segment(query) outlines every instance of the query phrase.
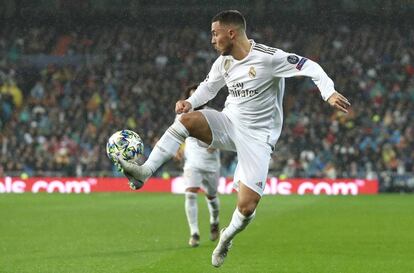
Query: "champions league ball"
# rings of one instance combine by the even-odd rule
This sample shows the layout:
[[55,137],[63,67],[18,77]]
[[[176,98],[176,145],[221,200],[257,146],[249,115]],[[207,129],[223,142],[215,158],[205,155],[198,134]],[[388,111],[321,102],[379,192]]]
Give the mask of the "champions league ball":
[[109,139],[107,143],[106,150],[107,155],[112,162],[116,165],[119,170],[121,170],[120,166],[118,162],[118,157],[122,156],[123,159],[129,161],[137,161],[144,151],[144,145],[142,140],[138,134],[133,131],[129,130],[122,130],[114,133]]

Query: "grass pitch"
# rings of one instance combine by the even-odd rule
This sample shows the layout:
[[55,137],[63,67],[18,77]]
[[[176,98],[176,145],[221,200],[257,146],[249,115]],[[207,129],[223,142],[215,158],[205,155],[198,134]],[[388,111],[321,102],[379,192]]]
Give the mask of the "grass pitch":
[[[111,193],[84,195],[44,194],[0,195],[0,272],[78,273],[95,272],[109,273],[174,272],[215,272],[336,273],[410,273],[414,272],[414,196],[405,195],[351,196],[346,197],[312,196],[265,196],[260,205],[256,218],[248,228],[235,239],[233,246],[223,266],[217,270],[210,265],[211,253],[216,244],[208,240],[208,214],[204,198],[199,198],[199,220],[201,231],[201,246],[194,249],[187,247],[188,232],[184,210],[184,196],[168,194]],[[224,225],[228,223],[235,206],[236,196],[221,196],[221,221]]]

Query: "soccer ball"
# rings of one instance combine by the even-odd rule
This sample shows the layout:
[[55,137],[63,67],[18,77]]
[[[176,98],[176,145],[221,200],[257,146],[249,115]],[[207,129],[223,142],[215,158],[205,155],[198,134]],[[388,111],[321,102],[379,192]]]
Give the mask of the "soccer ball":
[[121,170],[120,166],[118,162],[118,157],[121,156],[124,160],[131,161],[137,161],[144,151],[144,145],[139,135],[133,131],[127,129],[115,132],[109,139],[107,143],[106,150],[107,155],[112,162],[116,165],[119,170]]

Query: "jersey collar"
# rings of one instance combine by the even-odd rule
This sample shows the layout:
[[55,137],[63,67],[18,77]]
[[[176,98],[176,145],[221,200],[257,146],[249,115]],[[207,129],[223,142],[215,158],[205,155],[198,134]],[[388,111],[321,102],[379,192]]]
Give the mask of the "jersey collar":
[[233,61],[236,62],[242,62],[246,60],[248,58],[249,58],[250,55],[256,43],[255,42],[253,39],[249,39],[249,41],[251,45],[249,52],[244,58],[240,60],[236,60],[233,56],[230,56]]

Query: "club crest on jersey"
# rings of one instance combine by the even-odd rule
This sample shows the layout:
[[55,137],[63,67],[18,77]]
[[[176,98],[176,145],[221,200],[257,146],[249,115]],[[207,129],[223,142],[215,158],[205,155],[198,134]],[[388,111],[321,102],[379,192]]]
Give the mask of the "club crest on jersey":
[[290,55],[287,57],[287,61],[292,64],[295,64],[299,62],[299,57],[298,57],[295,55]]
[[230,59],[226,59],[224,63],[224,68],[226,72],[229,70],[231,64],[231,60]]
[[252,67],[254,66],[250,67],[248,74],[250,78],[255,78],[256,76],[256,71],[254,67]]

